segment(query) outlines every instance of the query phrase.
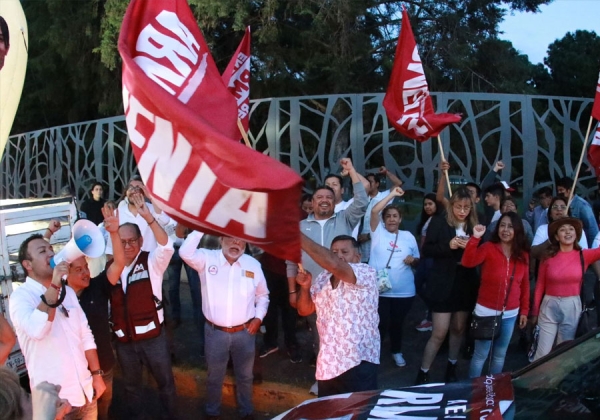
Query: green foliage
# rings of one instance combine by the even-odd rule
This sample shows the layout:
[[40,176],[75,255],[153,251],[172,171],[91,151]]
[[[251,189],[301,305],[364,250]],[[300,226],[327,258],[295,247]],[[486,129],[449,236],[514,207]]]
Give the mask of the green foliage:
[[[383,0],[188,0],[219,68],[224,70],[248,25],[252,30],[252,98],[385,91],[393,62],[397,38],[401,23],[401,2]],[[129,0],[23,0],[30,36],[30,61],[23,97],[14,132],[86,120],[122,112],[120,92],[120,59],[117,48],[118,35]],[[508,9],[536,12],[539,6],[552,0],[406,0],[431,90],[528,93],[544,80],[542,69],[533,66],[507,42],[498,40],[498,26]]]
[[539,88],[541,93],[549,95],[580,97],[593,97],[598,78],[598,74],[600,67],[600,37],[594,32],[579,30],[574,33],[568,33],[561,39],[556,41],[549,45],[544,64],[550,69],[549,74],[540,75]]

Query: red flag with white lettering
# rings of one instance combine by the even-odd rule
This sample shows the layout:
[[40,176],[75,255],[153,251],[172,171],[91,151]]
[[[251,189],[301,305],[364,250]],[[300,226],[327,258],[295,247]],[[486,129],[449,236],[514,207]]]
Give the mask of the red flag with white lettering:
[[436,136],[449,124],[460,122],[461,118],[460,114],[453,114],[447,113],[435,114],[423,68],[409,20],[407,11],[403,8],[401,30],[396,50],[395,59],[389,84],[383,103],[388,119],[397,131],[408,137],[421,142]]
[[119,51],[123,60],[123,99],[130,142],[138,164],[138,169],[150,192],[170,216],[198,230],[242,238],[281,258],[300,261],[300,243],[297,207],[301,191],[302,180],[292,169],[237,142],[228,133],[231,121],[237,126],[237,112],[235,100],[223,83],[186,0],[132,0],[125,15],[119,39]]
[[246,28],[245,34],[236,51],[229,63],[222,76],[223,82],[236,100],[238,109],[238,118],[240,119],[245,130],[248,131],[250,105],[249,101],[250,63],[251,54],[250,49],[250,39],[251,41],[250,26]]
[[596,125],[596,130],[587,154],[587,158],[594,170],[597,178],[600,183],[600,122]]
[[598,121],[600,121],[600,75],[599,73],[599,78],[597,84],[595,98],[591,114],[593,118],[594,118]]

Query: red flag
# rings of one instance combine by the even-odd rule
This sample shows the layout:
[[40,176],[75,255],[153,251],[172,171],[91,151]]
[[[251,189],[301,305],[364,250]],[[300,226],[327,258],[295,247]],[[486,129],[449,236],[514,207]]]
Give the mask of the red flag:
[[600,122],[596,125],[596,130],[587,154],[587,158],[594,170],[597,178],[600,183]]
[[123,99],[129,136],[140,173],[152,195],[174,219],[205,232],[235,236],[256,244],[278,257],[295,261],[300,261],[300,244],[297,208],[302,182],[301,178],[288,167],[231,139],[223,129],[232,121],[237,125],[236,101],[223,84],[209,51],[185,0],[133,0],[127,9],[119,39],[119,51],[123,60]]
[[461,115],[447,113],[435,114],[424,71],[406,10],[403,8],[401,30],[396,51],[395,59],[389,84],[383,103],[388,118],[397,131],[406,136],[418,141],[425,141],[438,135],[447,125],[461,121]]
[[594,118],[598,121],[600,121],[600,73],[599,75],[599,79],[597,84],[595,98],[591,114],[593,118]]
[[222,76],[223,82],[231,93],[235,98],[237,102],[238,112],[238,117],[242,122],[244,129],[248,132],[250,106],[249,102],[250,62],[251,55],[250,48],[250,41],[251,37],[249,25],[246,29],[245,34],[236,51],[229,63]]

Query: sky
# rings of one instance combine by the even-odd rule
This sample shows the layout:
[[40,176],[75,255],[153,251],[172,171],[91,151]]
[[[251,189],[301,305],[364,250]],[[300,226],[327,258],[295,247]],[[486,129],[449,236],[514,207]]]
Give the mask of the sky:
[[561,39],[566,33],[575,31],[579,29],[593,31],[600,36],[600,0],[555,0],[548,5],[542,5],[538,14],[521,12],[507,13],[504,21],[499,28],[503,33],[499,38],[511,41],[515,49],[524,54],[528,55],[529,59],[533,64],[542,63],[549,45],[557,39]]

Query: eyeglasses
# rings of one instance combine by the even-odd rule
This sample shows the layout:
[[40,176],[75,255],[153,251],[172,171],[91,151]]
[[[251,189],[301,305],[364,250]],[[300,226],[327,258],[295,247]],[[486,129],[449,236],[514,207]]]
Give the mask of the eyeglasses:
[[469,206],[464,206],[454,205],[453,207],[455,211],[468,213],[471,211],[471,207]]
[[132,247],[136,244],[139,239],[139,237],[136,237],[138,238],[127,240],[121,240],[122,246],[125,247],[129,245],[131,247]]
[[567,208],[567,206],[565,205],[553,205],[551,208],[555,210],[566,210]]

